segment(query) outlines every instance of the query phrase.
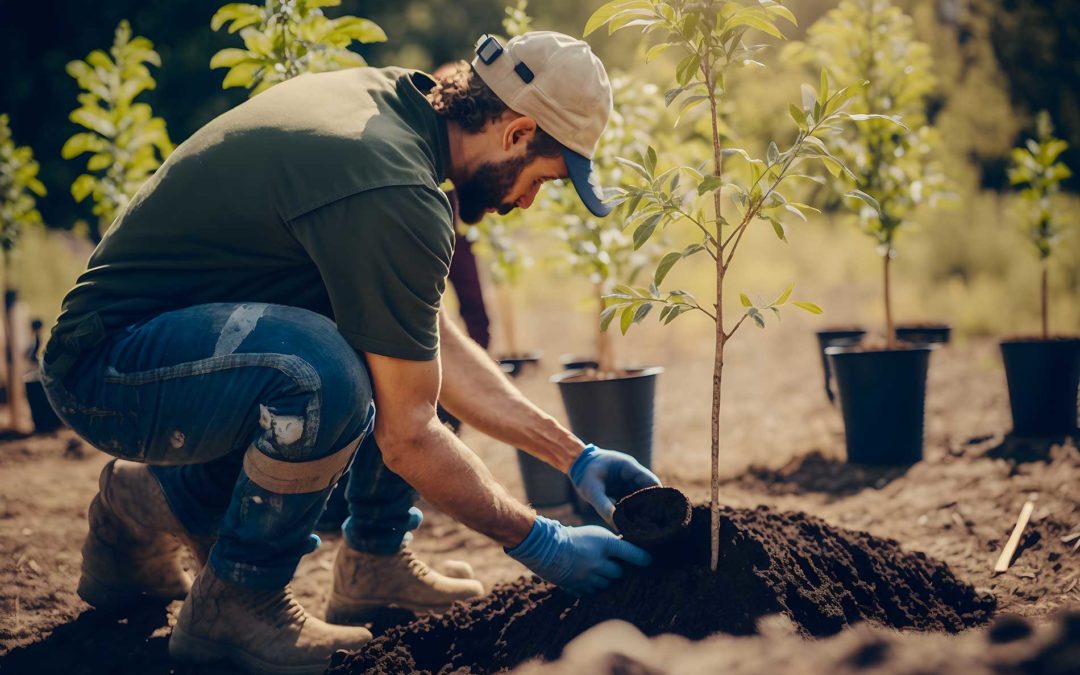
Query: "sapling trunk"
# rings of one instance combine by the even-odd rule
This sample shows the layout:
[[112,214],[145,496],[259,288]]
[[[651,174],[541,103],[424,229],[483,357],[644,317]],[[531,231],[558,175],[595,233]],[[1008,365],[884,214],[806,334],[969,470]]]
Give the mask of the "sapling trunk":
[[[723,294],[725,269],[721,235],[722,211],[721,188],[717,188],[713,193],[716,240],[717,244],[716,267],[716,280],[715,327],[716,341],[714,357],[711,427],[711,498],[710,503],[711,547],[710,566],[713,573],[718,569],[719,547],[719,451],[720,417],[724,349],[727,337],[723,321]],[[710,58],[702,58],[702,70],[708,91],[711,116],[711,130],[713,149],[713,174],[719,178],[722,173],[723,161],[718,124],[718,112],[714,82],[710,68]]]
[[890,264],[892,257],[891,247],[884,257],[884,263],[883,267],[884,271],[884,300],[886,324],[886,335],[887,347],[892,350],[896,345],[896,338],[893,320],[891,297],[890,272]]
[[496,285],[496,294],[498,306],[498,314],[502,330],[505,348],[509,357],[516,357],[523,356],[518,347],[516,335],[516,326],[512,288],[509,284],[504,283]]
[[4,361],[7,376],[6,383],[8,394],[9,424],[11,429],[18,429],[21,415],[21,398],[17,395],[16,388],[20,373],[18,366],[20,359],[17,351],[11,309],[7,302],[11,265],[11,254],[10,249],[5,248],[3,252],[3,273],[0,277],[0,295],[3,299],[3,326],[6,342]]
[[[615,362],[614,347],[611,333],[600,328],[601,323],[598,317],[596,324],[598,329],[597,336],[597,357],[598,377],[611,376],[615,374]],[[605,283],[601,282],[595,285],[597,296],[598,312],[603,312],[604,306]]]
[[1042,261],[1041,280],[1041,314],[1042,336],[1043,340],[1049,340],[1048,315],[1048,265],[1045,259]]

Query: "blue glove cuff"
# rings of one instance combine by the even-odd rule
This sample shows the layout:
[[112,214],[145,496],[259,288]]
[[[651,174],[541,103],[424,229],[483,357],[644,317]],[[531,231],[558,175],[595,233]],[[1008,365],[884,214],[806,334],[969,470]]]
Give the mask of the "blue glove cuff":
[[593,444],[587,444],[583,450],[571,466],[568,475],[572,483],[576,486],[578,486],[585,473],[586,468],[593,458],[600,450]]
[[516,559],[543,559],[546,553],[547,545],[554,539],[555,533],[561,525],[556,521],[537,515],[531,528],[525,539],[515,547],[511,548],[504,547],[504,552]]

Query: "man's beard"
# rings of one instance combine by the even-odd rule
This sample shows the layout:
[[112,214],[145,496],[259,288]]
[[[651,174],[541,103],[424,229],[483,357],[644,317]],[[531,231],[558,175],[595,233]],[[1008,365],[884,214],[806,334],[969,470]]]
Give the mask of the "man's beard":
[[505,215],[514,209],[516,205],[503,202],[517,180],[523,168],[529,160],[523,156],[496,164],[489,162],[483,164],[476,169],[471,176],[460,185],[456,185],[459,204],[459,217],[465,224],[474,224],[480,221],[488,209],[493,208],[501,215]]

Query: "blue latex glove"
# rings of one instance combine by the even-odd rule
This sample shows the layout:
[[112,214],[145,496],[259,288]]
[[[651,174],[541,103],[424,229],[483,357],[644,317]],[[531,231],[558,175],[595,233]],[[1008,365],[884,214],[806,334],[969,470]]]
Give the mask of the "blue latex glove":
[[614,501],[619,499],[639,489],[662,484],[657,476],[643,466],[632,457],[624,453],[600,449],[589,443],[570,467],[569,477],[579,495],[596,509],[599,514],[608,524],[613,526]]
[[517,547],[505,549],[506,553],[526,566],[542,578],[559,586],[571,594],[581,595],[607,588],[624,573],[617,559],[641,566],[651,564],[651,556],[644,550],[618,537],[608,530],[598,526],[568,527],[558,522],[538,515],[527,537]]

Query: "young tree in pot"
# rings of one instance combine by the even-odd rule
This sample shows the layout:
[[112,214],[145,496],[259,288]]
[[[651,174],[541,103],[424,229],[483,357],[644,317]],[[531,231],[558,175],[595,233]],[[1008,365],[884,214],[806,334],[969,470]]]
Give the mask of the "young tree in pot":
[[1050,436],[1077,433],[1077,393],[1080,382],[1080,336],[1053,336],[1049,327],[1049,260],[1062,233],[1062,222],[1054,207],[1053,198],[1059,192],[1061,183],[1072,175],[1066,165],[1058,159],[1068,146],[1066,142],[1054,137],[1051,120],[1045,111],[1037,117],[1037,138],[1027,140],[1024,147],[1014,149],[1009,177],[1012,184],[1021,188],[1021,198],[1026,208],[1026,235],[1038,251],[1041,268],[1040,301],[1041,313],[1041,334],[1036,337],[1017,337],[1001,341],[1001,348],[1005,365],[1015,434],[1032,436]]
[[[15,145],[7,114],[0,114],[0,248],[3,258],[3,278],[0,282],[0,297],[6,298],[14,286],[12,264],[15,251],[24,228],[32,226],[43,226],[41,215],[36,207],[36,197],[44,197],[47,193],[44,185],[37,177],[39,166],[30,147]],[[4,302],[3,329],[7,346],[7,355],[4,360],[10,419],[12,428],[17,427],[23,413],[22,398],[20,394],[23,360],[14,336],[15,330],[8,303]]]
[[[873,120],[861,123],[856,134],[841,140],[837,151],[856,175],[854,197],[865,201],[858,223],[861,229],[876,240],[884,265],[884,281],[886,337],[891,348],[897,340],[922,344],[948,342],[950,330],[947,324],[893,324],[890,265],[895,256],[895,239],[918,204],[938,202],[944,195],[945,176],[933,156],[937,141],[936,132],[926,126],[925,101],[936,85],[930,47],[914,40],[911,20],[887,0],[846,0],[809,28],[807,44],[794,43],[785,48],[785,55],[812,62],[840,80],[861,79],[871,82],[851,108],[864,113],[871,110],[901,116],[905,124],[919,130],[911,134],[887,121]],[[835,400],[826,350],[831,346],[854,347],[861,343],[866,331],[856,326],[828,328],[817,333],[825,377],[825,390],[830,401]]]
[[[843,109],[864,83],[833,91],[823,72],[819,90],[804,85],[802,104],[789,106],[795,125],[794,140],[783,151],[775,141],[769,144],[765,159],[754,158],[742,148],[726,148],[719,115],[719,99],[726,94],[726,75],[734,65],[762,65],[753,59],[758,46],[748,44],[751,30],[782,38],[777,22],[782,19],[794,24],[795,16],[777,1],[688,3],[681,0],[635,0],[610,2],[600,7],[587,23],[586,35],[606,23],[611,31],[630,26],[661,35],[661,42],[649,50],[648,57],[674,47],[684,53],[675,70],[676,86],[664,96],[682,112],[707,103],[711,136],[711,169],[707,174],[686,165],[659,171],[657,153],[651,148],[637,161],[623,161],[640,179],[640,185],[625,185],[612,200],[621,203],[638,245],[673,223],[685,223],[701,235],[701,242],[663,257],[648,288],[618,286],[604,314],[605,326],[617,318],[623,332],[659,306],[659,318],[666,323],[687,312],[700,312],[715,323],[711,435],[712,473],[711,480],[712,570],[717,568],[719,552],[719,466],[721,397],[725,347],[747,318],[763,328],[766,310],[778,313],[792,295],[790,284],[773,302],[756,304],[744,293],[740,294],[741,316],[730,328],[724,319],[725,279],[745,233],[757,221],[767,222],[782,242],[787,236],[781,218],[788,214],[804,220],[809,206],[789,200],[780,189],[818,161],[835,173],[848,171],[825,143],[849,116]],[[703,253],[712,259],[715,272],[715,296],[704,305],[685,290],[659,291],[668,273],[679,261]],[[744,170],[736,175],[724,159],[738,160]],[[813,303],[793,302],[806,311],[822,313]],[[732,197],[725,214],[725,194]]]
[[164,120],[154,116],[150,106],[134,100],[145,91],[154,89],[157,84],[146,65],[160,66],[161,60],[146,37],[133,37],[130,25],[125,19],[116,28],[114,42],[108,53],[95,49],[83,61],[77,60],[67,63],[67,71],[83,91],[77,96],[80,106],[71,113],[69,120],[89,130],[74,135],[65,142],[60,154],[68,160],[90,152],[86,173],[81,175],[71,185],[71,193],[78,203],[92,196],[94,213],[99,219],[91,235],[100,239],[139,188],[156,170],[173,149]]
[[[602,220],[591,215],[571,188],[563,186],[548,188],[547,198],[562,217],[553,221],[554,233],[567,243],[570,267],[593,284],[595,298],[596,356],[591,368],[568,370],[551,378],[558,386],[573,433],[604,447],[620,448],[651,469],[652,461],[654,405],[656,378],[663,369],[656,367],[619,368],[611,333],[601,328],[606,294],[610,293],[616,280],[632,283],[640,273],[653,267],[663,249],[660,242],[636,242],[623,228],[619,212]],[[617,184],[623,176],[624,169],[617,157],[647,152],[649,140],[670,130],[671,125],[655,85],[639,82],[625,74],[611,77],[614,103],[613,113],[592,164],[607,184]],[[586,519],[598,523],[602,521],[587,504],[577,499],[576,506]]]
[[898,344],[893,318],[891,264],[895,257],[897,237],[909,224],[918,205],[939,200],[944,194],[945,179],[933,157],[936,136],[925,120],[926,99],[936,85],[930,48],[914,39],[912,20],[888,0],[844,0],[810,28],[807,44],[793,48],[838,78],[860,78],[870,83],[852,103],[852,109],[862,114],[874,110],[905,121],[907,128],[879,118],[863,120],[837,141],[837,154],[853,172],[855,189],[847,195],[861,204],[857,220],[860,229],[875,240],[882,261],[885,326],[885,348],[832,346],[826,349],[839,391],[845,423],[848,461],[879,464],[908,464],[922,458],[925,389],[930,350],[927,346]]
[[[474,243],[477,255],[486,261],[491,281],[495,291],[496,318],[498,322],[503,352],[497,359],[512,378],[522,374],[528,366],[534,366],[539,362],[541,353],[522,349],[518,339],[517,305],[516,292],[523,271],[534,263],[525,250],[524,242],[537,227],[529,214],[519,209],[505,216],[485,218],[475,225],[470,226],[465,236]],[[532,19],[527,12],[528,0],[518,0],[516,5],[506,7],[502,25],[507,36],[513,38],[531,30]]]

